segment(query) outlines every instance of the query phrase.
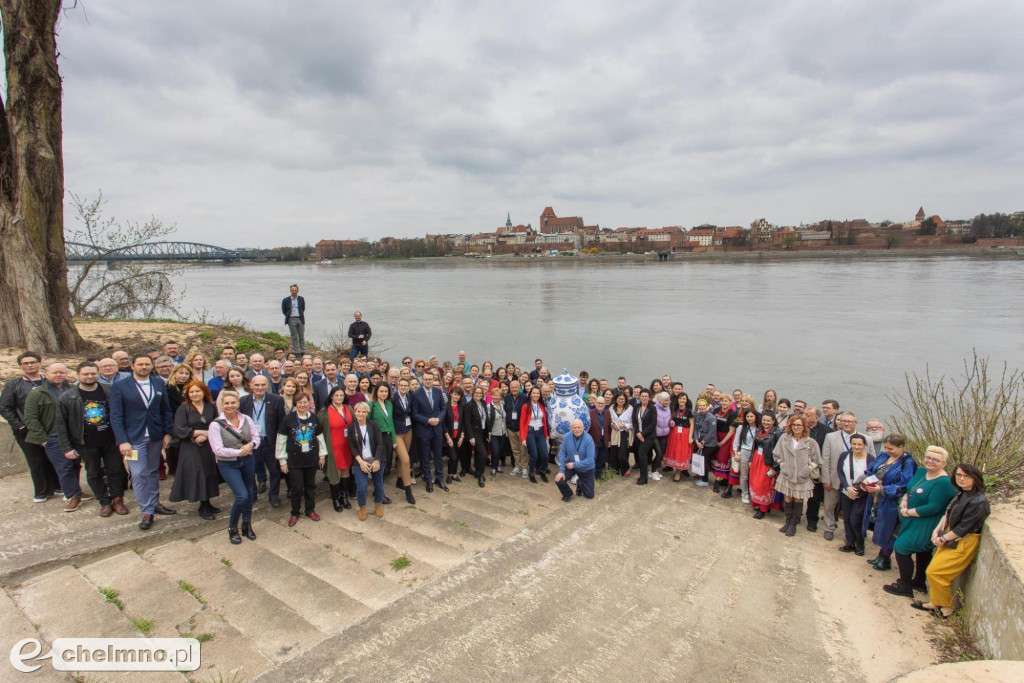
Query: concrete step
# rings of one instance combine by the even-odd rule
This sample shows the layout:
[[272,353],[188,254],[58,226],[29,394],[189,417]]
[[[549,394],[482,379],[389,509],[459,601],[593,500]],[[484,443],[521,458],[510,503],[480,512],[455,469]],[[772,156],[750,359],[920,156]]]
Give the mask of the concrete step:
[[39,631],[48,642],[60,637],[140,637],[140,633],[114,603],[110,603],[78,570],[70,566],[65,566],[20,585],[13,593],[14,602],[32,624],[40,624]]
[[417,509],[440,518],[451,521],[477,531],[496,540],[501,540],[518,531],[519,527],[504,524],[489,517],[478,514],[467,508],[472,504],[473,499],[463,496],[452,496],[440,497],[423,495],[417,499]]
[[[323,517],[321,523],[303,525],[297,533],[351,563],[357,563],[377,573],[382,573],[388,579],[410,587],[417,585],[441,573],[441,569],[406,551],[400,552],[388,545],[371,540],[364,536],[334,524],[327,523],[331,517],[340,516],[332,510]],[[411,562],[407,567],[396,571],[390,564],[403,555]],[[346,511],[340,514],[351,516],[352,511]]]
[[[406,527],[437,540],[460,547],[472,553],[493,545],[494,539],[465,525],[460,524],[424,513],[418,509],[401,506],[396,509],[392,504],[386,509],[385,518],[390,524]],[[434,494],[428,494],[440,499],[449,495],[435,488]]]
[[220,612],[209,608],[201,611],[189,620],[188,625],[190,630],[183,634],[200,639],[201,646],[201,669],[189,674],[189,679],[196,681],[245,681],[273,667],[275,663],[254,647],[251,639],[230,625]]
[[325,515],[322,520],[350,531],[374,542],[389,546],[396,552],[396,556],[404,554],[411,557],[417,557],[442,570],[448,570],[461,564],[472,553],[465,549],[456,547],[407,527],[393,523],[391,519],[398,516],[398,511],[390,515],[386,513],[384,519],[377,519],[371,515],[366,521],[360,522],[352,509],[340,514]]
[[[44,639],[33,624],[18,607],[6,591],[0,589],[0,634],[3,634],[5,646],[14,644],[26,638],[32,638],[40,642],[40,654],[45,654],[51,650],[51,642]],[[27,666],[32,666],[36,663],[42,664],[41,668],[32,673],[26,680],[39,680],[48,683],[68,680],[69,675],[54,670],[48,662],[25,662]],[[2,665],[5,676],[14,676],[19,675],[5,661]],[[24,647],[23,652],[27,653],[35,649],[31,644]]]
[[173,581],[134,552],[128,551],[80,568],[80,572],[96,587],[111,588],[118,592],[118,599],[124,603],[123,612],[130,618],[145,618],[155,622],[153,637],[175,638],[188,631],[188,620],[204,607],[193,597],[184,591]]
[[491,493],[485,498],[459,492],[454,492],[450,499],[452,504],[481,516],[487,517],[504,525],[513,527],[518,529],[543,516],[544,509],[536,508],[531,509],[526,505],[507,496],[500,496]]
[[[287,581],[296,585],[292,591],[306,593],[311,604],[305,608],[301,595],[285,599],[286,586],[276,589],[286,603],[301,607],[300,612],[330,609],[338,615],[331,617],[333,626],[320,626],[322,630],[336,632],[338,623],[344,626],[389,603],[408,592],[405,586],[382,577],[358,562],[354,562],[302,535],[306,527],[325,525],[306,520],[306,524],[290,529],[268,521],[258,523],[254,529],[258,537],[257,544],[245,543],[231,548],[236,550],[255,545],[272,556],[266,557],[247,549],[246,555],[253,555],[251,562],[238,565],[239,570],[270,590],[275,581],[273,574],[280,576],[280,581]],[[300,586],[297,576],[308,585]]]
[[[205,552],[190,541],[180,540],[144,552],[143,557],[174,580],[186,582],[194,587],[200,597],[225,618],[228,623],[252,642],[259,651],[269,659],[280,662],[322,640],[324,633],[303,618],[296,610],[241,574]],[[229,547],[228,539],[222,536],[223,543]]]

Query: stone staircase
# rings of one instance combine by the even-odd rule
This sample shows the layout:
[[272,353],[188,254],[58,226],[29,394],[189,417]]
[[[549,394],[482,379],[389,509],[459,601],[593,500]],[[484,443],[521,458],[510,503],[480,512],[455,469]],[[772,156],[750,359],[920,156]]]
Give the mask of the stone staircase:
[[[197,672],[146,675],[145,680],[248,680],[289,660],[525,528],[536,523],[562,506],[556,487],[500,474],[481,489],[471,479],[427,495],[421,486],[414,487],[418,504],[410,506],[389,478],[388,493],[395,502],[385,508],[385,516],[359,521],[354,508],[337,514],[323,494],[318,502],[319,523],[303,517],[294,528],[287,527],[287,507],[257,510],[254,529],[259,539],[231,546],[226,535],[226,508],[214,532],[192,539],[174,539],[151,548],[126,550],[100,560],[65,564],[0,592],[0,629],[12,643],[28,636],[42,641],[44,654],[55,637],[194,637],[202,642],[202,666]],[[129,674],[91,672],[77,681],[129,680]],[[44,664],[33,680],[73,680]]]

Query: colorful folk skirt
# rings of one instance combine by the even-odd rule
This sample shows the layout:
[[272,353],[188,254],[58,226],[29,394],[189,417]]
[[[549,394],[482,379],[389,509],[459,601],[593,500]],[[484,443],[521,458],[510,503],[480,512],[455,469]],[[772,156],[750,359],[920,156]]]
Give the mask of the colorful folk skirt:
[[685,427],[673,427],[668,436],[666,451],[664,458],[664,464],[669,467],[680,470],[688,470],[692,459],[693,447],[689,440],[690,429]]

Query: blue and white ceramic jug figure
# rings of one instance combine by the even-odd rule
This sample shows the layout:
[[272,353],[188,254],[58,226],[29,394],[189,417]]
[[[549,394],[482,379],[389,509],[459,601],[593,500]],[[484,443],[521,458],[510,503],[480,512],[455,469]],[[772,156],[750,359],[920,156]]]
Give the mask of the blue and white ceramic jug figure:
[[589,429],[589,408],[579,393],[579,379],[564,368],[562,374],[554,378],[555,390],[548,403],[548,419],[551,437],[560,442],[565,436],[571,432],[571,423],[575,418],[583,421],[585,429]]

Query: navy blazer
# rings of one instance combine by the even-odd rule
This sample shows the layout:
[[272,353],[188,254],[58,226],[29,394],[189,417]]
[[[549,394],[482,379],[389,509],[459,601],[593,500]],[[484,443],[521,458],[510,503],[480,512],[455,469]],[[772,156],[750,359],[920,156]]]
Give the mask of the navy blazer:
[[143,443],[147,429],[149,441],[156,441],[173,433],[173,415],[171,411],[166,385],[163,379],[155,375],[150,375],[149,380],[152,384],[154,395],[147,406],[137,387],[136,381],[131,377],[111,385],[108,399],[110,423],[118,444],[128,443],[135,445]]
[[402,402],[397,391],[392,396],[391,400],[393,407],[393,422],[396,435],[405,434],[411,430],[412,426],[406,426],[406,419],[412,419],[412,392],[406,392],[406,399],[409,403],[408,410],[402,406]]
[[[261,438],[261,442],[269,443],[272,452],[276,447],[276,440],[280,427],[286,416],[283,398],[268,391],[265,395],[264,419],[267,437]],[[240,399],[239,406],[240,412],[254,419],[254,396],[250,393]]]
[[[411,398],[411,410],[415,436],[419,438],[430,438],[434,436],[442,436],[446,409],[448,405],[440,389],[436,387],[431,388],[431,394],[433,398],[433,410],[431,410],[425,388],[421,387],[415,391],[409,394]],[[431,426],[427,423],[430,418],[438,418],[439,424]]]
[[[285,324],[287,324],[291,311],[291,295],[283,298],[281,305],[282,313],[285,319]],[[304,297],[300,295],[297,298],[300,322],[305,325],[304,315],[305,307]]]
[[[837,460],[837,471],[840,482],[840,490],[845,489],[852,485],[852,481],[850,477],[850,468],[845,465],[852,456],[852,451],[849,450],[842,453]],[[866,471],[872,468],[876,459],[875,455],[866,446]]]
[[[312,384],[313,395],[315,407],[317,412],[325,407],[330,393],[328,379],[325,377],[320,380]],[[341,376],[335,378],[335,386],[343,386]]]

